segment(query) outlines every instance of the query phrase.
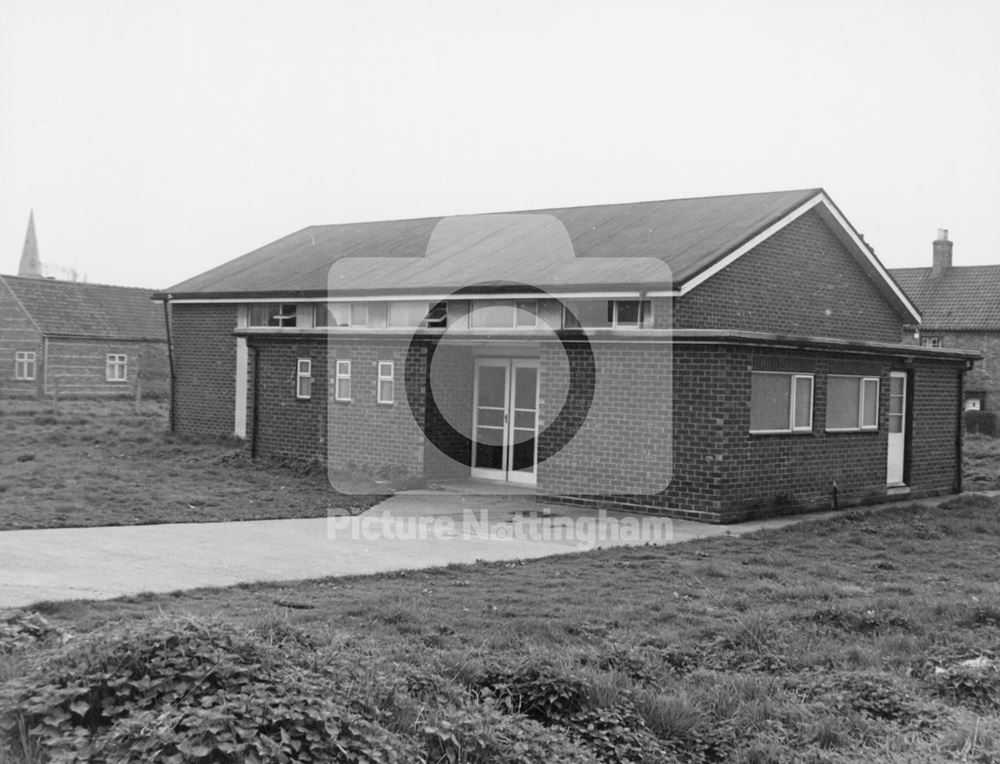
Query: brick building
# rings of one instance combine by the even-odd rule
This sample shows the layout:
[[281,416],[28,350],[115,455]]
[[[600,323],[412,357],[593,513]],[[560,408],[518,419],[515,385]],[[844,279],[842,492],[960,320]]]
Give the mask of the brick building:
[[137,383],[145,395],[167,396],[169,379],[165,321],[162,307],[151,300],[151,290],[56,280],[37,276],[0,276],[0,396],[135,396]]
[[538,495],[559,501],[606,504],[723,522],[769,513],[957,491],[961,485],[962,377],[976,355],[958,350],[908,346],[901,342],[904,325],[919,323],[919,314],[823,190],[808,190],[499,214],[309,227],[157,294],[170,303],[175,373],[174,422],[181,432],[248,437],[254,453],[325,461],[332,476],[355,473],[480,480],[533,486]]
[[1000,265],[974,266],[956,266],[952,264],[953,242],[948,239],[948,231],[942,228],[933,244],[933,258],[931,267],[894,269],[889,272],[919,309],[923,319],[919,327],[913,327],[908,339],[925,347],[970,349],[981,354],[982,359],[966,377],[964,405],[966,410],[1000,412]]

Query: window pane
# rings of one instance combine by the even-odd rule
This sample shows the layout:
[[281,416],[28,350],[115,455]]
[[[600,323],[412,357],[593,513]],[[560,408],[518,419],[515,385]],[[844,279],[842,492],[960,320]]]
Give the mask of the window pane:
[[565,303],[567,310],[565,323],[567,327],[578,327],[595,328],[611,326],[610,306],[613,304],[605,300],[581,300],[577,301],[569,301]]
[[387,320],[388,304],[383,302],[378,302],[374,303],[370,303],[368,307],[368,324],[369,328],[386,328],[387,324]]
[[530,300],[524,301],[517,301],[515,307],[516,309],[515,322],[516,327],[534,327],[537,323],[537,315],[538,305],[537,301]]
[[312,381],[311,377],[306,376],[298,377],[298,397],[307,398],[311,396],[311,387]]
[[843,377],[829,376],[828,381],[828,392],[826,428],[831,429],[857,429],[859,421],[859,409],[860,379],[853,377]]
[[878,426],[878,405],[879,383],[877,379],[866,379],[863,383],[863,401],[862,426],[874,428]]
[[447,303],[442,302],[431,306],[426,317],[426,324],[428,327],[443,328],[447,326],[447,318],[448,316]]
[[388,325],[395,328],[418,327],[423,322],[428,310],[428,304],[425,302],[394,302],[389,304]]
[[807,377],[795,377],[795,419],[794,426],[796,429],[801,428],[811,428],[812,420],[812,379]]
[[617,321],[618,325],[631,325],[638,326],[640,321],[640,302],[637,300],[628,300],[626,301],[617,301]]
[[483,301],[473,303],[473,310],[470,318],[472,327],[483,328],[512,328],[514,324],[515,307],[513,301]]
[[343,327],[348,326],[350,315],[350,304],[346,303],[330,303],[325,306],[326,316],[324,326],[328,326]]
[[394,381],[384,379],[379,381],[378,386],[378,401],[384,403],[391,403],[394,399]]
[[337,398],[345,400],[350,399],[351,395],[351,380],[348,378],[339,378],[336,383],[337,391]]
[[351,326],[364,327],[368,325],[368,315],[369,307],[367,303],[353,303],[350,307],[350,322]]
[[752,375],[751,394],[751,430],[789,430],[790,390],[790,375],[755,373]]

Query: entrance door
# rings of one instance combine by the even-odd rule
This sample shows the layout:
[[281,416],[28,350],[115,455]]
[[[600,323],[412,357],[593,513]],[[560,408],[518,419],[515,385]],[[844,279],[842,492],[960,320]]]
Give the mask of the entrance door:
[[900,486],[904,484],[904,460],[906,431],[907,427],[906,416],[907,376],[905,372],[894,372],[890,376],[888,431],[887,484],[891,486]]
[[475,370],[473,426],[474,437],[471,477],[531,485],[536,484],[537,448],[538,397],[539,376],[537,359],[484,359],[476,359]]

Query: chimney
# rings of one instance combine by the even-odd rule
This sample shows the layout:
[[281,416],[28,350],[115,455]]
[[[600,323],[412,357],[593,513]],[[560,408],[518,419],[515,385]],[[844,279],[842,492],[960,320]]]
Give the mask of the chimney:
[[931,272],[931,276],[939,276],[946,272],[952,265],[952,251],[953,243],[948,238],[948,229],[938,229],[938,234],[937,238],[933,243],[933,264]]

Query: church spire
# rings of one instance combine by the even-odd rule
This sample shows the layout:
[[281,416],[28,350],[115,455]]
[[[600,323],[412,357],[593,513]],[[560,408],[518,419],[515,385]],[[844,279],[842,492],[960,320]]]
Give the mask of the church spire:
[[30,213],[26,235],[18,272],[18,276],[41,277],[42,275],[41,266],[38,249],[33,212],[33,208]]

